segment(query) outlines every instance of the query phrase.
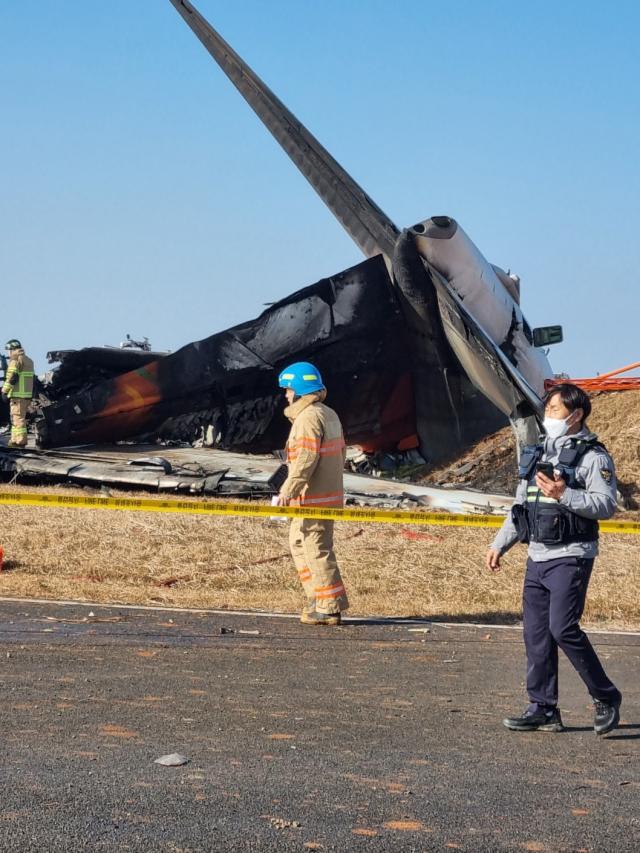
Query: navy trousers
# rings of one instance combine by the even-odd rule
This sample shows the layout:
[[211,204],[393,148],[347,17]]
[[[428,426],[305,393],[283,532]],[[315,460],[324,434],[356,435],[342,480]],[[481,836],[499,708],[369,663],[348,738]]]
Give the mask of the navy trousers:
[[531,703],[543,707],[556,707],[558,700],[558,647],[564,652],[594,698],[609,703],[619,702],[620,693],[607,676],[594,649],[579,624],[584,608],[586,595],[594,560],[570,557],[540,562],[528,559],[523,594],[523,616],[524,638],[527,657],[527,689]]

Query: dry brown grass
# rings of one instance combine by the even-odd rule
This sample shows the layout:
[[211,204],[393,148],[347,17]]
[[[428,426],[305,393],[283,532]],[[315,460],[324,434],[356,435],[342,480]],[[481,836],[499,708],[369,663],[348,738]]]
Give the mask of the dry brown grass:
[[[0,506],[1,539],[8,569],[0,575],[0,595],[120,603],[190,607],[296,611],[304,602],[287,550],[287,524],[250,519],[128,512]],[[372,524],[365,526],[337,524],[337,551],[351,600],[351,613],[507,621],[519,615],[524,549],[519,547],[506,557],[502,573],[491,575],[483,568],[484,553],[494,531],[438,527],[422,528]],[[636,593],[640,574],[640,536],[605,536],[600,560],[591,586],[586,618],[590,623],[640,628],[640,599]],[[181,578],[171,586],[161,586],[162,581]],[[67,493],[87,494],[79,490],[63,490]],[[50,487],[41,491],[61,491]]]
[[[0,595],[191,607],[296,611],[304,601],[288,555],[286,524],[236,518],[0,506],[1,539],[9,570],[0,575]],[[350,597],[352,614],[409,615],[455,619],[510,620],[519,615],[524,548],[517,548],[505,558],[503,572],[491,576],[483,567],[484,552],[494,532],[453,528],[412,528],[408,531],[393,525],[367,525],[364,529],[350,524],[337,525],[337,550]],[[636,592],[640,573],[640,536],[605,536],[590,592],[586,619],[593,623],[640,628],[640,600]],[[622,492],[635,511],[622,517],[636,516],[640,497],[640,391],[595,395],[590,425],[614,454]],[[452,479],[451,471],[473,459],[477,462],[472,472],[457,479],[478,487],[509,492],[514,488],[514,444],[509,429],[484,440],[450,466],[430,473],[431,482]],[[48,487],[42,491],[88,494],[84,491]]]
[[[592,396],[593,411],[589,421],[589,426],[607,447],[615,461],[619,487],[628,508],[633,514],[628,517],[636,518],[640,509],[640,391],[598,393]],[[509,494],[514,493],[517,483],[515,439],[509,427],[481,440],[450,463],[429,470],[423,482],[438,484],[447,483],[465,484],[475,488]],[[471,470],[463,470],[468,463],[473,463]]]
[[640,391],[598,393],[592,398],[593,412],[589,422],[591,428],[605,444],[612,454],[615,462],[619,487],[631,509],[640,510]]

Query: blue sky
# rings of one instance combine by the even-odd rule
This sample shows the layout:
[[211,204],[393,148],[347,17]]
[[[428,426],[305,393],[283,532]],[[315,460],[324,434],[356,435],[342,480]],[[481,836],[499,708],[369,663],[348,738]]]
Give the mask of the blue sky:
[[[637,48],[640,14],[638,4],[471,2],[392,4],[378,0],[274,0],[236,4],[199,0],[198,8],[400,227],[438,213],[455,216],[489,260],[521,275],[524,311],[532,325],[563,323],[566,342],[551,351],[552,366],[576,376],[592,375],[639,359],[640,62]],[[149,336],[155,347],[173,349],[259,314],[264,304],[360,261],[363,257],[166,0],[71,3],[66,0],[25,0],[0,4],[0,125],[3,153],[0,175],[0,278],[4,291],[1,335],[21,338],[42,372],[47,349],[119,342],[126,333]]]

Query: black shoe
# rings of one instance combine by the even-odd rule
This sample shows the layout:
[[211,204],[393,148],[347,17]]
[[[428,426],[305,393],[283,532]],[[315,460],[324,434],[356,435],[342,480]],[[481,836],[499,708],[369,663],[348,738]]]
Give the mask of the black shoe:
[[540,709],[535,711],[528,709],[519,717],[511,717],[503,719],[503,724],[509,729],[515,731],[533,731],[560,732],[564,730],[559,709],[556,708],[545,711]]
[[620,717],[619,708],[620,710],[621,699],[616,703],[611,704],[595,699],[594,700],[595,713],[594,718],[594,730],[597,735],[603,735],[608,733],[617,727],[619,723]]

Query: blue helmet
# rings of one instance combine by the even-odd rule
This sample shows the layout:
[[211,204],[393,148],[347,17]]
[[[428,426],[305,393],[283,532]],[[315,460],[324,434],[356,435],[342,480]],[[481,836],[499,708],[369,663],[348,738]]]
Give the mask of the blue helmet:
[[321,391],[325,389],[321,376],[317,368],[313,364],[306,362],[298,362],[290,365],[281,372],[279,376],[279,387],[292,389],[297,396],[302,396]]

